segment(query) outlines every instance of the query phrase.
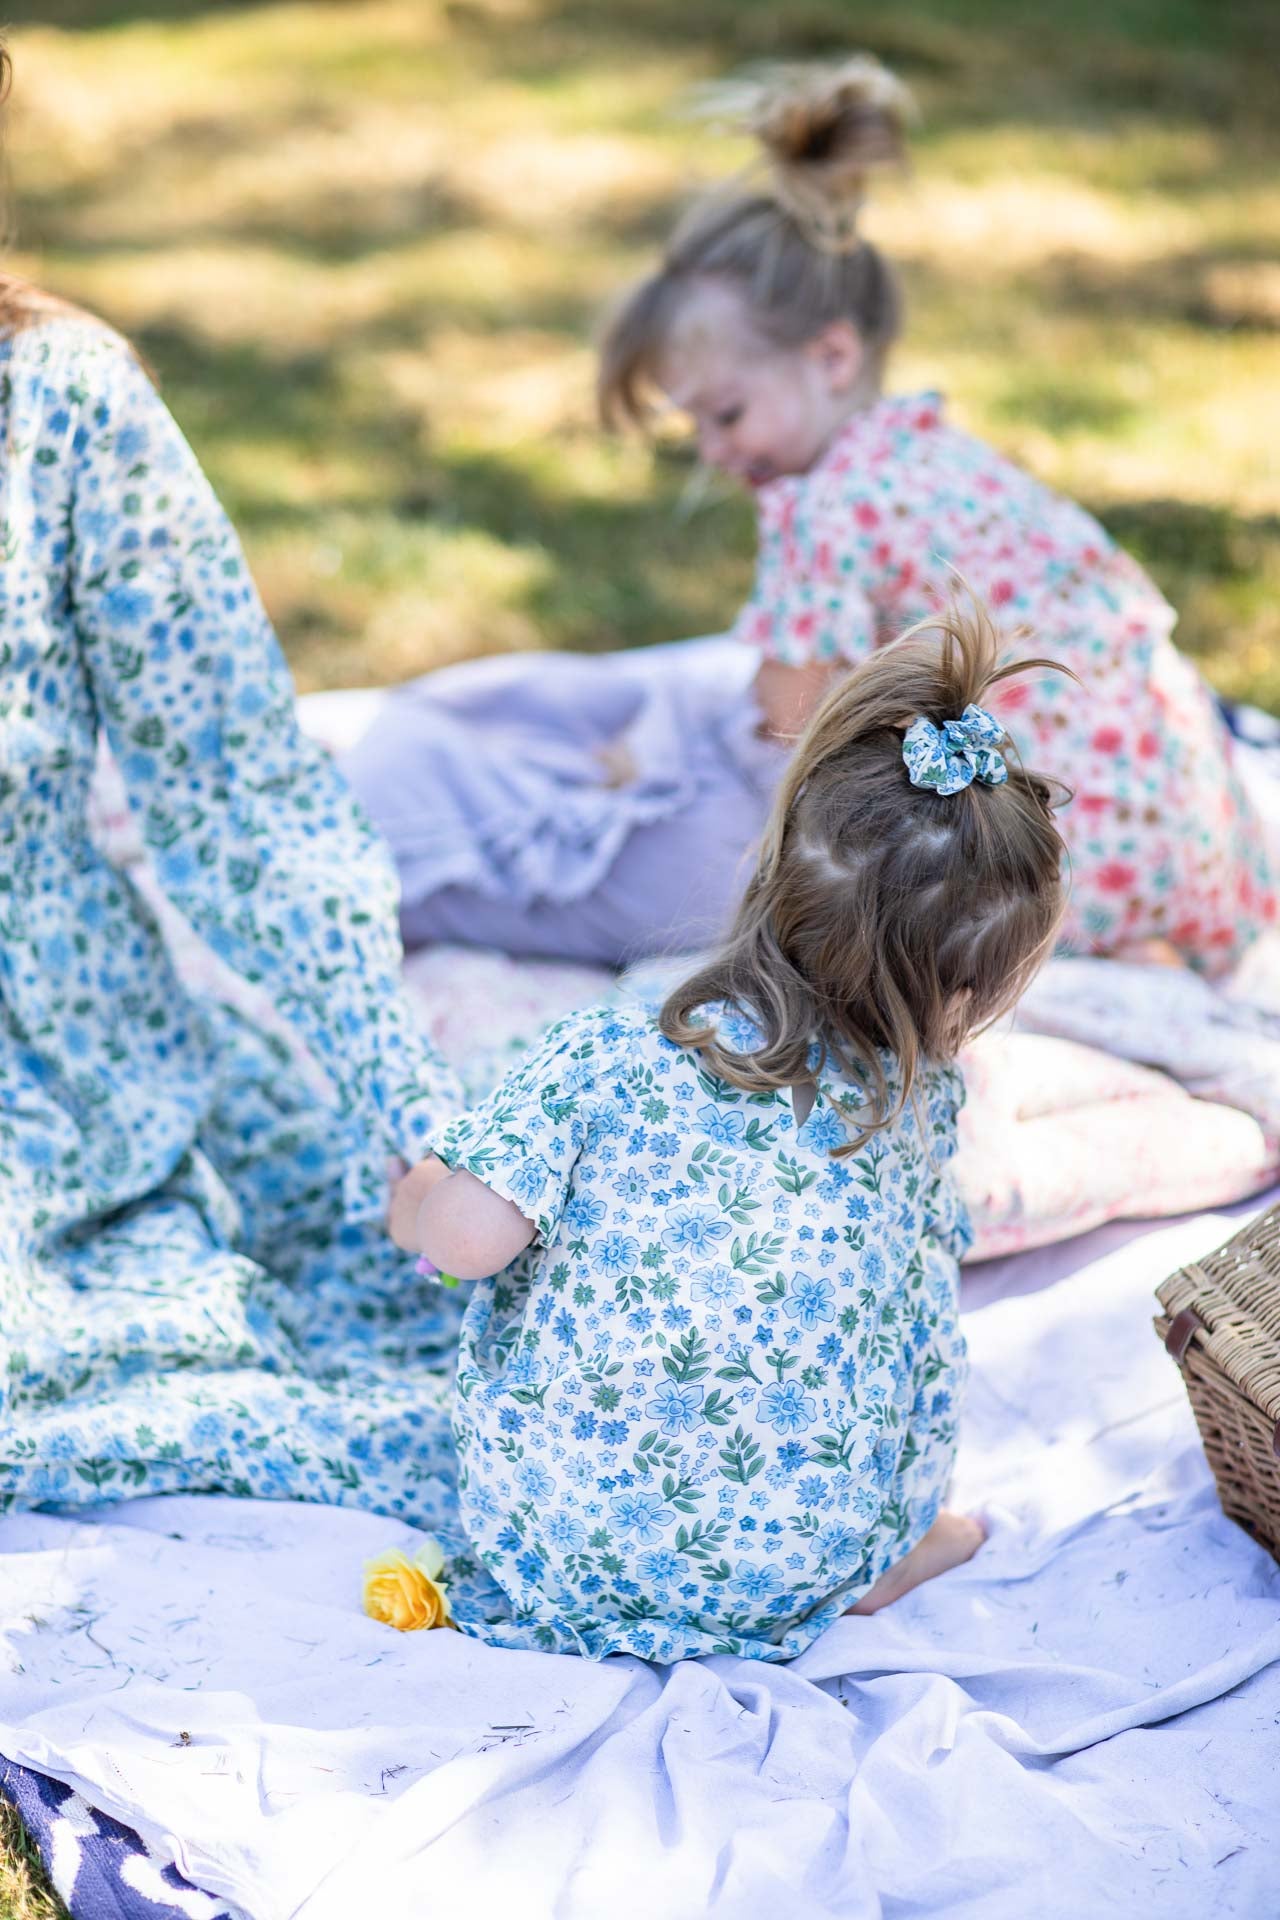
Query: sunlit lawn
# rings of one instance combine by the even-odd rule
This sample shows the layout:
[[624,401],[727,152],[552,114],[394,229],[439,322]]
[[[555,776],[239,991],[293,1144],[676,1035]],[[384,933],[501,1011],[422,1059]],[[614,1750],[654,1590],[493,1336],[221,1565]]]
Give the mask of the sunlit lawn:
[[603,301],[644,265],[682,195],[742,157],[669,110],[688,84],[744,59],[859,45],[876,49],[910,79],[924,108],[914,178],[884,191],[873,226],[906,267],[913,317],[896,378],[945,386],[960,418],[1087,502],[1148,562],[1183,613],[1182,635],[1223,687],[1280,702],[1280,263],[1280,144],[1272,88],[1280,37],[1275,8],[1199,0],[838,4],[828,0],[370,0],[357,4],[183,6],[176,0],[19,0],[14,40],[19,69],[11,154],[23,265],[110,316],[138,339],[236,520],[303,686],[387,680],[490,647],[627,645],[722,627],[748,584],[753,533],[745,504],[720,490],[694,504],[688,464],[601,439],[592,417],[590,329]]
[[136,338],[237,522],[303,687],[389,680],[489,648],[639,644],[722,627],[748,586],[752,547],[750,511],[728,492],[699,490],[686,460],[602,439],[593,421],[591,328],[603,302],[646,263],[683,195],[745,157],[669,111],[686,86],[744,60],[868,46],[899,67],[924,109],[913,178],[884,190],[872,226],[905,267],[913,313],[896,380],[945,386],[959,418],[1086,502],[1147,562],[1182,613],[1181,634],[1222,688],[1280,705],[1280,125],[1275,109],[1280,12],[1269,0],[999,0],[844,0],[361,0],[361,4],[186,4],[173,0],[20,0],[10,10],[18,72],[10,151],[22,269],[98,309]]

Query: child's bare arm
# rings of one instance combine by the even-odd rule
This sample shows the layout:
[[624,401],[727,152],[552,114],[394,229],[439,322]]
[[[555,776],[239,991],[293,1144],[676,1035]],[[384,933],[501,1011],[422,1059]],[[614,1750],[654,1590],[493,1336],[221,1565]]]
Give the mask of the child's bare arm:
[[505,1268],[533,1239],[535,1228],[516,1207],[465,1170],[452,1170],[434,1154],[413,1167],[393,1189],[388,1226],[393,1240],[406,1251],[422,1254],[441,1271],[465,1280],[484,1278]]
[[790,744],[797,738],[838,675],[846,669],[842,664],[824,661],[800,665],[791,665],[765,658],[759,666],[752,689],[762,717],[763,731]]

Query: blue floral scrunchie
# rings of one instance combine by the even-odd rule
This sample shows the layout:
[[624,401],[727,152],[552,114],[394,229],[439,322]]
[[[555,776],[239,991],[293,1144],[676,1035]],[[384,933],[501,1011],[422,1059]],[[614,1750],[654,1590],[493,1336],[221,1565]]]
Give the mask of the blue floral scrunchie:
[[925,717],[917,718],[906,731],[903,742],[903,757],[912,785],[948,796],[966,789],[975,779],[983,784],[997,786],[1008,780],[1008,768],[998,745],[1005,739],[1005,729],[992,714],[971,703],[957,720],[946,721],[940,729]]

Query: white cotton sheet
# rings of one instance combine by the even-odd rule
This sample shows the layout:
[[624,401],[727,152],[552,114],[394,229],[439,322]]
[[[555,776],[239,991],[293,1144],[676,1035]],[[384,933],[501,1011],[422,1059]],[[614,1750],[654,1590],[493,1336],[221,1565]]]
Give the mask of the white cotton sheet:
[[477,1920],[779,1920],[1031,1920],[1186,1920],[1274,1914],[1280,1857],[1280,1569],[1219,1511],[1178,1375],[1151,1332],[1152,1289],[1170,1269],[1216,1245],[1238,1222],[1207,1215],[1153,1229],[1120,1229],[975,1273],[969,1283],[973,1368],[956,1504],[986,1511],[992,1536],[974,1561],[873,1619],[844,1620],[788,1669],[719,1659],[669,1669],[492,1650],[451,1633],[397,1635],[359,1613],[362,1558],[413,1536],[402,1526],[352,1512],[201,1497],[141,1501],[87,1520],[13,1514],[0,1522],[0,1751],[60,1778],[170,1852],[185,1875],[259,1920],[411,1920],[456,1909]]

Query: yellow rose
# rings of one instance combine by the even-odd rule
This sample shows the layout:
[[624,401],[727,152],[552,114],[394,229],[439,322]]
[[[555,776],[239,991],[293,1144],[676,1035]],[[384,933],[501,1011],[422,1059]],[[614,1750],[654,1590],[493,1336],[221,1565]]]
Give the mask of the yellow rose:
[[445,1559],[437,1542],[428,1536],[412,1560],[401,1550],[395,1548],[365,1563],[363,1609],[372,1618],[402,1631],[452,1626],[445,1590],[440,1581]]

